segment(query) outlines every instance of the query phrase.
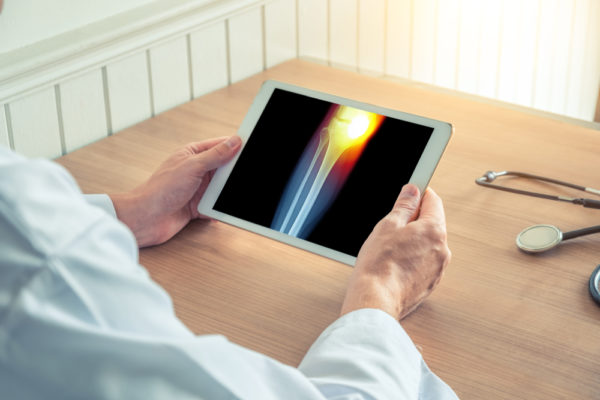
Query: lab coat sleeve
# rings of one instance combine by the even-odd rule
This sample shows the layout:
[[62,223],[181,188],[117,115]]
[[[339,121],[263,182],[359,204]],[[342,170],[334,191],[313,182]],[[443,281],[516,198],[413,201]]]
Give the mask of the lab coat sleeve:
[[169,295],[151,280],[145,269],[137,263],[137,247],[132,233],[122,224],[101,209],[88,204],[67,172],[57,165],[41,160],[30,161],[16,155],[0,151],[0,304],[0,384],[3,398],[20,399],[199,399],[298,399],[323,398],[319,391],[296,369],[234,344],[219,335],[196,336],[176,318]]
[[105,211],[109,215],[115,218],[117,217],[115,209],[111,199],[107,194],[85,194],[84,197],[88,204],[95,206]]
[[327,398],[345,398],[353,394],[360,399],[456,399],[457,397],[450,387],[430,371],[414,344],[398,322],[388,314],[380,310],[370,309],[361,309],[345,315],[328,327],[314,343],[298,367],[319,389]]
[[[0,384],[3,398],[36,399],[199,399],[321,399],[400,398],[395,391],[401,381],[404,392],[412,396],[416,391],[407,381],[418,375],[422,386],[423,374],[413,371],[409,377],[399,376],[421,365],[421,358],[402,340],[387,335],[405,335],[399,326],[377,311],[367,310],[351,313],[334,323],[313,346],[299,370],[230,342],[220,335],[196,336],[175,316],[171,300],[164,290],[150,279],[145,269],[138,264],[136,242],[131,232],[103,209],[90,206],[68,173],[60,167],[46,161],[30,161],[0,149],[0,305]],[[381,331],[377,340],[368,339],[372,332],[364,323],[375,323]],[[386,390],[374,388],[378,385],[390,385]],[[388,350],[392,355],[378,354]]]

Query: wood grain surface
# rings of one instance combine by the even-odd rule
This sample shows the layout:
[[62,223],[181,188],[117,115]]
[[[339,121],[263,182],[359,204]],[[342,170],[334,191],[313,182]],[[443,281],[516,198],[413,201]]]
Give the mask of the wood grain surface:
[[[450,384],[462,399],[600,399],[600,307],[593,302],[587,290],[589,275],[600,260],[600,234],[567,241],[547,254],[532,256],[516,250],[515,237],[524,227],[539,223],[551,223],[566,231],[600,223],[600,211],[483,188],[473,182],[487,170],[519,170],[600,188],[599,160],[600,132],[519,111],[295,60],[284,64],[183,105],[58,159],[77,179],[85,193],[124,191],[143,181],[166,156],[186,142],[235,133],[263,80],[275,79],[453,123],[455,133],[430,184],[444,199],[453,260],[439,287],[403,324],[432,370]],[[222,333],[232,341],[296,366],[321,331],[337,318],[351,267],[215,221],[191,222],[176,238],[161,246],[141,250],[140,259],[153,278],[172,295],[177,315],[196,333]],[[530,185],[514,180],[502,183],[548,191],[557,190],[547,185]],[[392,178],[394,171],[381,171]],[[285,147],[285,129],[280,144]]]

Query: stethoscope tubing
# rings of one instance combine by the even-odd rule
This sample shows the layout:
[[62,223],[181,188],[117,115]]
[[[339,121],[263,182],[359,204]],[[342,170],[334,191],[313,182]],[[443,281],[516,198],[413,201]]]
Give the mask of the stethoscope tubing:
[[[504,191],[541,198],[559,201],[564,201],[590,208],[600,209],[600,200],[562,196],[558,196],[527,191],[493,184],[492,182],[498,177],[511,175],[526,178],[539,180],[554,184],[565,186],[578,190],[595,194],[600,196],[600,190],[586,187],[566,182],[544,177],[531,174],[514,171],[504,171],[498,172],[489,171],[475,181],[479,185]],[[554,247],[562,241],[571,239],[582,236],[596,233],[600,233],[600,225],[589,227],[562,233],[557,227],[551,226],[558,234],[556,241],[548,246],[538,249],[530,249],[520,241],[520,236],[533,227],[527,228],[517,236],[517,246],[522,250],[529,253],[536,253],[548,250]],[[600,265],[597,265],[590,277],[589,282],[589,291],[594,301],[600,306]]]
[[595,225],[597,226],[593,226],[576,230],[565,232],[562,235],[562,241],[582,236],[596,233],[600,233],[600,225]]

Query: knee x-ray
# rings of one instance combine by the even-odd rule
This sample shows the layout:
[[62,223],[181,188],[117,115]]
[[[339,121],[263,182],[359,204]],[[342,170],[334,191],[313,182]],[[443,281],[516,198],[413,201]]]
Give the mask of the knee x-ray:
[[332,204],[371,137],[375,134],[385,117],[377,114],[342,105],[332,105],[308,144],[292,174],[276,211],[271,227],[276,230],[296,237],[305,238],[311,233],[315,225]]
[[377,222],[390,211],[401,188],[410,178],[433,130],[429,127],[275,88],[214,206],[214,210],[266,227],[351,255],[356,256],[362,244]]

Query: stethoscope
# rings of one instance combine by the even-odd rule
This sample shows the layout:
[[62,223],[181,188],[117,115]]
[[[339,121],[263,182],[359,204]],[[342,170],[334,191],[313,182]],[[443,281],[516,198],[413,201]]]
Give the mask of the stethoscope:
[[[600,233],[600,225],[562,233],[558,227],[552,225],[542,224],[527,227],[516,236],[516,244],[519,249],[525,252],[534,254],[544,252],[552,249],[564,241],[578,237],[596,233]],[[600,305],[600,265],[598,265],[593,272],[589,280],[589,290],[591,295],[596,302]]]
[[[541,224],[527,227],[519,233],[516,238],[516,244],[519,249],[526,253],[533,254],[544,252],[552,249],[564,241],[579,237],[596,233],[600,233],[600,225],[593,226],[563,233],[558,227],[546,224]],[[505,191],[558,201],[568,202],[590,208],[600,208],[600,201],[586,198],[575,198],[563,196],[557,196],[521,190],[511,188],[492,184],[492,181],[501,176],[514,176],[531,179],[539,180],[559,185],[567,186],[575,189],[598,195],[600,195],[599,190],[552,179],[520,172],[512,172],[508,171],[498,172],[489,171],[481,177],[476,180],[477,184],[487,187]],[[589,290],[593,299],[600,305],[600,265],[598,265],[591,274],[589,281]]]

